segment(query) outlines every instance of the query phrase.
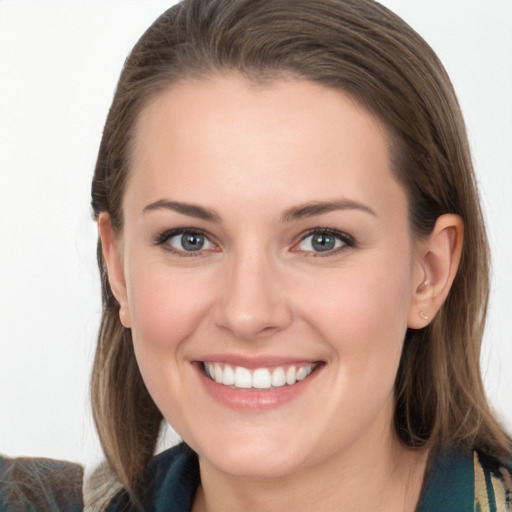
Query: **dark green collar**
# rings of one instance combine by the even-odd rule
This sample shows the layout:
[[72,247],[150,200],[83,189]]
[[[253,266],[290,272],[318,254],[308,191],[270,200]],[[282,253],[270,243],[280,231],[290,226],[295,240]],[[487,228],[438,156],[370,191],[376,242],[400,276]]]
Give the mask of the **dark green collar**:
[[423,492],[416,512],[468,512],[474,510],[474,484],[473,455],[472,451],[462,452],[451,450],[446,450],[433,455],[427,471]]

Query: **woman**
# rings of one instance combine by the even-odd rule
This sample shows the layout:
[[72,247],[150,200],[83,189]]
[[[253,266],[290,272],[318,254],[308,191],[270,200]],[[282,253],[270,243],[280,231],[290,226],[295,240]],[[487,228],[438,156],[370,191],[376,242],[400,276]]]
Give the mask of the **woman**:
[[[408,26],[384,8],[369,1],[260,1],[192,0],[170,9],[142,36],[125,65],[105,128],[92,187],[93,205],[100,233],[98,257],[102,274],[104,309],[92,384],[95,419],[109,465],[86,482],[86,505],[114,510],[274,510],[285,506],[300,510],[461,510],[510,506],[511,441],[489,410],[481,383],[478,363],[488,290],[487,245],[462,119],[449,79],[432,51]],[[187,443],[152,459],[164,417]]]

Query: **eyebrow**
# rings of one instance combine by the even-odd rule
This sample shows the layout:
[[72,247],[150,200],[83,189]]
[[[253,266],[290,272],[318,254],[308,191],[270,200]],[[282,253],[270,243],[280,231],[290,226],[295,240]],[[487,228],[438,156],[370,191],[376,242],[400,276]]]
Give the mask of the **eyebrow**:
[[[374,210],[367,206],[359,202],[347,199],[342,199],[323,202],[319,201],[312,202],[293,207],[285,211],[280,220],[284,222],[296,221],[305,218],[324,214],[338,210],[358,210],[369,214],[373,216],[377,216]],[[207,221],[216,222],[221,222],[221,218],[219,214],[214,211],[194,204],[161,199],[144,207],[142,213],[164,209],[168,209],[184,215]]]
[[367,206],[359,202],[347,199],[342,199],[323,202],[311,202],[288,209],[283,215],[281,219],[284,222],[294,221],[309,217],[325,214],[337,210],[358,210],[369,214],[373,216],[377,216],[374,210]]
[[142,213],[163,209],[168,209],[184,215],[208,221],[217,222],[221,222],[221,217],[214,211],[194,204],[172,201],[161,199],[148,205],[143,209]]

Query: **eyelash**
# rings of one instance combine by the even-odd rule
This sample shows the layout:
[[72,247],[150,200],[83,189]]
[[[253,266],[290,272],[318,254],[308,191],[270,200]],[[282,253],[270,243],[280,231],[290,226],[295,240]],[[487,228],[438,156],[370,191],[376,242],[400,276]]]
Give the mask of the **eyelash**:
[[155,238],[155,245],[159,245],[163,246],[167,245],[163,248],[175,255],[182,257],[195,257],[204,255],[204,250],[200,249],[196,251],[177,250],[169,244],[166,244],[170,240],[174,237],[182,235],[196,235],[204,237],[208,242],[215,245],[211,240],[210,235],[205,231],[195,228],[177,228],[175,229],[167,230],[159,234]]
[[[292,248],[292,252],[310,253],[309,256],[316,257],[326,257],[334,255],[356,246],[356,242],[352,236],[346,233],[331,228],[317,227],[309,230],[301,235],[299,242],[295,243]],[[315,235],[324,235],[331,236],[341,242],[341,246],[323,251],[308,251],[295,248],[308,238]],[[185,235],[198,235],[203,237],[211,244],[215,245],[208,233],[202,230],[195,228],[177,228],[175,229],[167,230],[160,233],[155,237],[155,245],[164,245],[173,237]],[[168,243],[164,249],[180,257],[194,257],[204,255],[204,249],[200,249],[196,251],[177,250]]]
[[335,229],[322,227],[316,227],[309,230],[301,236],[300,240],[294,247],[298,246],[308,238],[315,235],[324,235],[331,236],[341,242],[341,246],[323,251],[306,251],[299,249],[294,249],[294,252],[299,252],[310,253],[309,256],[316,257],[326,257],[335,255],[345,251],[347,249],[356,247],[356,241],[351,235]]

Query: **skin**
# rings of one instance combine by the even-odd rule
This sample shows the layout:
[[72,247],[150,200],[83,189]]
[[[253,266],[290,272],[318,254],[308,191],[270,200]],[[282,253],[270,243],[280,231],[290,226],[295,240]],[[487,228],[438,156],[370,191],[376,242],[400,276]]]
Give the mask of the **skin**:
[[[124,228],[115,238],[106,213],[99,217],[99,228],[113,290],[121,305],[121,322],[132,330],[137,361],[150,394],[170,424],[200,456],[202,485],[197,494],[194,511],[337,510],[342,502],[345,510],[414,510],[419,496],[426,462],[426,452],[408,450],[398,442],[393,427],[393,388],[406,328],[423,328],[442,304],[457,269],[463,225],[454,215],[441,216],[430,238],[415,242],[409,233],[407,196],[390,171],[386,133],[381,124],[344,94],[306,81],[280,79],[262,87],[235,75],[174,84],[143,110],[137,127],[131,169],[123,204]],[[206,392],[196,364],[213,353],[220,362],[225,354],[249,358],[264,356],[322,362],[297,397],[273,409],[233,409],[216,401]],[[351,238],[348,244],[339,239],[337,251],[315,252],[308,234],[314,228],[338,230]],[[180,244],[180,236],[164,238],[161,233],[178,228],[197,229],[208,234],[203,250],[187,253]],[[193,204],[213,212],[213,220],[153,204],[161,200]],[[344,201],[343,208],[289,218],[286,213],[303,205]]]

